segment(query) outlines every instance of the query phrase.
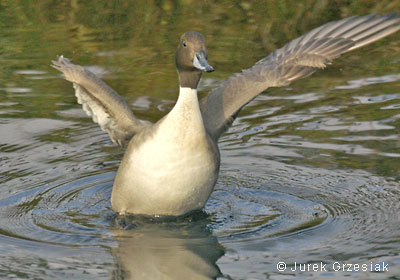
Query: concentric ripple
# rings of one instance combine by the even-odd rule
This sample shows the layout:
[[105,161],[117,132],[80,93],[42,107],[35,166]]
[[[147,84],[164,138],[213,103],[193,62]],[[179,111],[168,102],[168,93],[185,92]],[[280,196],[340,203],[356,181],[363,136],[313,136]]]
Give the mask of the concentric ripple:
[[63,245],[76,245],[83,246],[104,244],[110,234],[108,233],[107,229],[110,223],[113,213],[110,209],[109,201],[114,173],[104,173],[106,174],[94,175],[56,186],[47,185],[16,194],[0,201],[0,216],[1,232],[10,236],[34,241],[43,243]]
[[[392,266],[391,275],[397,275],[399,259],[396,255],[396,247],[392,244],[398,244],[398,234],[400,223],[399,211],[400,185],[396,182],[386,180],[363,171],[332,171],[324,169],[295,166],[268,160],[252,160],[251,170],[223,170],[222,173],[228,173],[232,178],[225,177],[212,196],[209,207],[216,207],[214,230],[224,244],[228,244],[230,249],[225,256],[227,263],[235,262],[237,266],[234,271],[240,276],[242,271],[251,264],[255,271],[266,270],[272,274],[281,275],[275,268],[278,261],[294,266],[295,262],[310,263],[321,261],[330,265],[336,261],[359,263],[369,260],[373,262],[385,262]],[[261,166],[272,168],[263,174]],[[311,271],[304,274],[319,275]],[[381,257],[390,255],[393,251],[393,257]]]
[[[235,178],[230,178],[224,182],[224,186],[233,187],[233,191],[224,188],[218,189],[212,194],[212,198],[207,205],[206,209],[213,212],[213,222],[212,227],[215,233],[223,240],[253,239],[279,236],[314,227],[324,223],[329,216],[328,210],[321,204],[272,189],[270,187],[260,186],[254,188],[237,185],[245,182],[233,180]],[[246,184],[251,184],[251,178],[247,178]]]

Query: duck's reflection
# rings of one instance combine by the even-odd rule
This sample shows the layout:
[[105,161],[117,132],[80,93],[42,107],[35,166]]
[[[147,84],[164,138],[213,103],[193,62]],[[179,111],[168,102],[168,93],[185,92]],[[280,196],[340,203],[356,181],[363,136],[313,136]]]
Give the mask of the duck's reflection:
[[117,221],[120,227],[112,231],[118,243],[118,247],[112,249],[118,263],[118,270],[115,279],[214,279],[222,275],[216,263],[216,262],[224,253],[223,247],[218,243],[216,238],[211,235],[211,231],[207,227],[209,220],[204,217],[194,219],[189,218],[173,221],[160,221],[138,220],[132,217],[118,217]]

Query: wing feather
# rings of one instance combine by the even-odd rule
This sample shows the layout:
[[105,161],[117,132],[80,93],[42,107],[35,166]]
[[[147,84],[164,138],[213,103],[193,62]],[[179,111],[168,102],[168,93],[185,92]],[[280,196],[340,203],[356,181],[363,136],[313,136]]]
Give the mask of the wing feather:
[[62,72],[67,80],[73,83],[78,103],[82,105],[84,111],[92,118],[95,123],[98,123],[102,130],[107,131],[112,141],[122,146],[127,144],[134,135],[149,124],[135,117],[126,102],[111,88],[103,81],[94,74],[81,66],[73,64],[69,59],[60,56],[57,61],[52,61],[52,67]]
[[205,97],[200,102],[202,114],[205,126],[208,132],[214,139],[218,139],[230,126],[243,106],[269,87],[286,86],[292,81],[307,77],[320,68],[323,68],[335,58],[342,54],[378,40],[395,32],[400,29],[400,18],[397,14],[393,13],[383,16],[379,16],[375,14],[360,17],[356,16],[325,24],[290,42],[259,61],[252,67],[234,75],[218,87],[214,89]]

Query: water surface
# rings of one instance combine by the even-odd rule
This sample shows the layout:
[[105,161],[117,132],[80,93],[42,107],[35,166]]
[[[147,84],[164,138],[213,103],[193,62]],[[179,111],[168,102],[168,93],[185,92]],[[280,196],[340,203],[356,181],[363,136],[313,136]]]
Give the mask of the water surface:
[[[203,74],[201,96],[235,72],[247,67],[286,42],[323,23],[356,14],[400,12],[400,3],[391,1],[355,1],[340,5],[320,1],[210,2],[193,1],[142,3],[136,1],[83,3],[79,1],[64,2],[50,1],[6,1],[0,5],[0,202],[0,279],[214,279],[341,279],[397,279],[400,274],[400,157],[400,33],[341,57],[325,70],[285,88],[269,89],[246,107],[229,131],[220,140],[222,160],[220,176],[215,189],[203,212],[175,220],[149,220],[116,216],[109,203],[114,176],[123,153],[84,113],[76,102],[71,85],[48,65],[60,53],[98,74],[124,97],[137,116],[154,122],[171,110],[177,97],[178,84],[173,60],[176,44],[182,32],[195,29],[205,34],[209,53],[209,61],[217,70],[212,74]],[[342,271],[345,263],[366,265],[367,271]],[[301,272],[298,264],[317,264],[317,269]],[[287,269],[278,270],[278,262],[284,262]],[[385,266],[389,271],[369,272]]]

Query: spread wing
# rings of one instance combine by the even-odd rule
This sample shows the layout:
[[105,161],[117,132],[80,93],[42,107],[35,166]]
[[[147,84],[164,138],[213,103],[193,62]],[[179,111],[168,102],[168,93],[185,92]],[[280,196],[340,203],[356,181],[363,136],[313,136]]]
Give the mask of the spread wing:
[[127,104],[122,97],[118,95],[115,91],[93,73],[81,66],[72,64],[69,59],[60,56],[57,61],[52,61],[52,67],[62,72],[67,80],[73,83],[78,103],[82,105],[85,112],[92,117],[93,121],[99,124],[102,130],[107,131],[112,141],[122,146],[128,143],[132,136],[149,124],[136,118]]
[[400,29],[400,17],[394,13],[383,16],[373,14],[361,17],[356,16],[325,24],[290,42],[259,61],[252,67],[234,75],[227,80],[219,87],[213,90],[201,100],[200,104],[205,126],[208,132],[214,139],[218,139],[231,125],[241,108],[263,91],[270,87],[287,86],[293,81],[309,76],[317,70],[324,67],[341,54],[368,44],[386,36]]

